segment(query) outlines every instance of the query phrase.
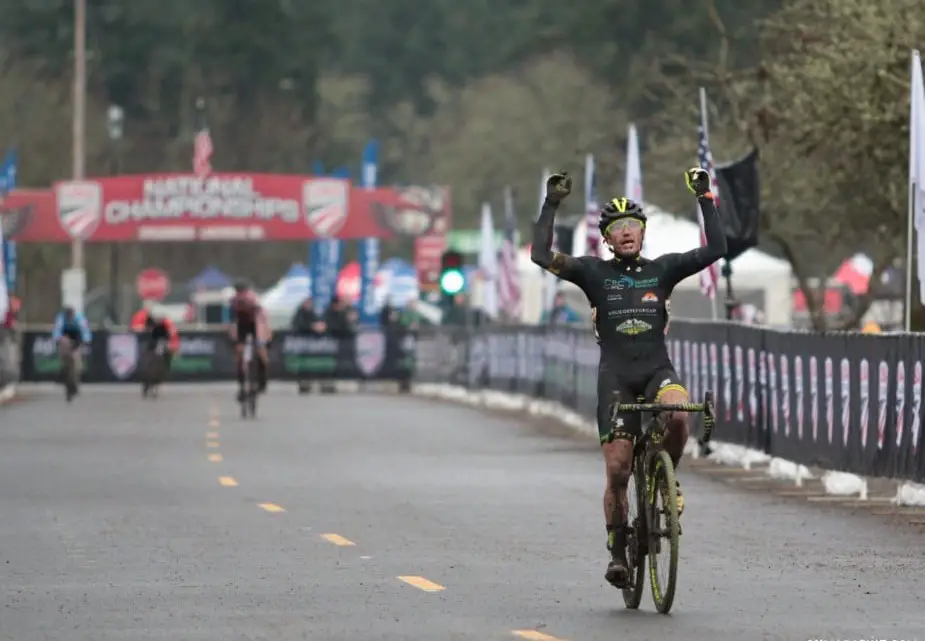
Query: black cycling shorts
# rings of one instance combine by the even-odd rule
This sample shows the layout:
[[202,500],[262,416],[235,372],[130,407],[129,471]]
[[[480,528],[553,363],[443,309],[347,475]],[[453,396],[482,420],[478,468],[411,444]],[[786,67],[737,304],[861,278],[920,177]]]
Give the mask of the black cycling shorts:
[[686,391],[678,375],[672,365],[668,363],[642,375],[630,375],[623,369],[602,359],[599,367],[598,382],[597,417],[599,435],[601,444],[620,439],[633,441],[642,433],[642,413],[636,412],[622,413],[618,414],[614,423],[611,422],[611,410],[614,391],[619,392],[620,403],[636,403],[642,396],[643,402],[657,402],[665,391],[674,390]]
[[255,321],[239,321],[237,324],[237,329],[236,344],[240,345],[244,345],[248,336],[249,335],[253,337],[254,344],[257,345],[257,329]]

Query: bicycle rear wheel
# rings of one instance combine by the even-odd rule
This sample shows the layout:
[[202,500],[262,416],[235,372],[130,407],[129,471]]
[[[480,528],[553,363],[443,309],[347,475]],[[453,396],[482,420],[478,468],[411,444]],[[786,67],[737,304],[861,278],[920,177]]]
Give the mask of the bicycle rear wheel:
[[248,369],[248,375],[247,406],[248,412],[253,419],[256,415],[258,380],[258,364],[256,360],[252,359],[249,364]]
[[69,357],[64,361],[63,368],[63,378],[67,402],[71,402],[75,394],[74,371],[76,367],[73,357]]
[[638,459],[634,464],[634,471],[630,478],[627,489],[628,514],[627,521],[631,528],[626,539],[627,546],[626,556],[632,581],[632,586],[622,590],[624,601],[627,608],[636,610],[640,605],[645,583],[645,567],[647,537],[645,521],[646,512],[644,472],[641,465],[642,459]]
[[[651,591],[657,611],[666,615],[671,609],[676,589],[679,558],[679,544],[680,528],[677,501],[677,489],[675,472],[670,456],[664,451],[659,451],[652,460],[652,466],[649,472],[651,483],[648,487],[647,508],[650,517],[649,522],[648,542],[650,579]],[[658,556],[667,549],[668,554],[665,559],[659,561]],[[664,581],[659,577],[660,571],[667,571]]]

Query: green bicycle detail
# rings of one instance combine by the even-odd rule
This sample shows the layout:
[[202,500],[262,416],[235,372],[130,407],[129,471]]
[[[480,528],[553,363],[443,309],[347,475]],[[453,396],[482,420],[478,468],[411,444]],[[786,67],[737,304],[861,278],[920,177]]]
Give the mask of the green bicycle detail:
[[[620,404],[616,398],[610,416],[614,422],[618,413],[629,412],[653,413],[641,436],[634,445],[632,471],[627,491],[628,511],[626,545],[626,556],[631,584],[622,591],[626,607],[633,609],[639,608],[644,588],[647,556],[651,591],[656,610],[665,615],[671,610],[676,592],[681,530],[678,507],[677,479],[671,458],[663,448],[663,443],[669,412],[678,411],[703,414],[703,432],[697,443],[707,452],[715,423],[715,415],[712,391],[706,391],[703,403],[664,404],[654,403]],[[667,558],[661,561],[656,558],[667,547]],[[659,576],[661,570],[667,570],[667,575],[663,581]]]

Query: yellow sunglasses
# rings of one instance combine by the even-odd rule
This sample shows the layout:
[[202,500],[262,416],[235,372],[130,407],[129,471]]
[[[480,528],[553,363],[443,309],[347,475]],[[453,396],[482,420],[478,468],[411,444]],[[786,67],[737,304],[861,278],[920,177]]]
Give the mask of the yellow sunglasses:
[[640,219],[631,217],[624,217],[616,220],[610,223],[605,229],[605,236],[610,234],[616,228],[632,230],[638,230],[643,229],[645,225]]

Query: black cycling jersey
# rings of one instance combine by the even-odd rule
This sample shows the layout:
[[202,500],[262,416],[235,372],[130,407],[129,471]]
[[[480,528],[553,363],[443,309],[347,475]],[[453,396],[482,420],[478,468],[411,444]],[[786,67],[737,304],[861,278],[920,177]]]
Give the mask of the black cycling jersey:
[[698,199],[703,215],[707,245],[687,252],[662,255],[652,261],[641,257],[603,259],[589,256],[577,257],[551,251],[554,217],[557,205],[546,200],[535,225],[531,257],[534,262],[560,278],[572,282],[582,289],[594,310],[594,331],[601,348],[599,381],[598,418],[602,441],[614,438],[607,411],[607,398],[614,389],[633,396],[640,395],[651,397],[661,388],[680,385],[672,366],[665,342],[665,331],[668,321],[667,302],[675,286],[684,279],[697,273],[725,255],[727,250],[726,241],[712,197],[708,194]]
[[667,320],[666,303],[674,288],[679,282],[707,267],[727,253],[726,240],[711,196],[699,197],[704,219],[707,245],[684,253],[667,254],[651,260],[640,257],[603,259],[589,256],[575,257],[551,251],[552,235],[556,204],[545,202],[535,227],[531,257],[534,262],[562,279],[572,282],[581,288],[596,311],[595,329],[601,345],[602,357],[611,358],[624,365],[645,364],[653,365],[668,360],[664,332]]

